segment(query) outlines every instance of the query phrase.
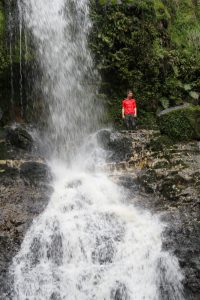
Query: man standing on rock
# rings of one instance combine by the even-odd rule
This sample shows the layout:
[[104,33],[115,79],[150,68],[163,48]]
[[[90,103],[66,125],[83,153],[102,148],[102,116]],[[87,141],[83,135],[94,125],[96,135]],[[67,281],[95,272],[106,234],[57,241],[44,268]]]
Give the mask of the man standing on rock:
[[136,124],[135,123],[135,119],[137,116],[137,108],[136,101],[133,97],[133,92],[130,90],[129,89],[127,96],[127,98],[122,101],[122,119],[124,119],[125,123],[127,129],[135,129]]

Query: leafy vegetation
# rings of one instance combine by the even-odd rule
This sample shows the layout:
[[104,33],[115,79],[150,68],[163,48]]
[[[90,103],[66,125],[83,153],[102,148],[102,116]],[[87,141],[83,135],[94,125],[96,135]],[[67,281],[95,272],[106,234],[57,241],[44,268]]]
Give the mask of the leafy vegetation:
[[169,136],[174,140],[177,141],[195,139],[200,139],[200,106],[195,106],[190,104],[190,105],[181,109],[175,110],[173,110],[159,117],[159,123],[161,132]]
[[3,8],[3,5],[1,1],[0,4],[0,76],[7,68],[9,64],[9,62],[7,50],[5,40],[6,42],[5,31],[5,27],[6,29],[5,22],[5,16]]
[[91,14],[94,26],[90,43],[103,81],[101,89],[109,98],[108,104],[110,108],[110,115],[112,120],[117,124],[121,124],[121,100],[126,94],[126,90],[129,88],[133,89],[140,110],[140,114],[145,117],[145,112],[155,113],[166,108],[188,102],[199,105],[200,77],[200,21],[199,23],[200,10],[197,1],[191,0],[171,1],[173,0],[143,0],[121,1],[97,1],[91,0]]
[[[133,89],[139,110],[138,125],[156,128],[156,113],[166,108],[188,102],[194,105],[200,104],[200,6],[197,0],[101,0],[90,0],[91,6],[91,16],[93,23],[93,29],[90,36],[90,46],[96,62],[97,67],[102,77],[101,92],[101,98],[105,99],[108,107],[110,121],[117,127],[123,127],[121,116],[121,101],[126,95],[127,89]],[[6,26],[6,0],[0,0],[0,49],[1,107],[5,104],[5,111],[9,110],[10,77],[9,32]],[[16,25],[12,47],[13,61],[14,82],[18,86],[19,78],[19,46],[18,29]],[[25,51],[24,40],[21,45],[25,62],[34,61],[34,53]],[[17,105],[19,96],[15,86],[15,101]],[[12,0],[12,10],[16,5],[16,1]]]

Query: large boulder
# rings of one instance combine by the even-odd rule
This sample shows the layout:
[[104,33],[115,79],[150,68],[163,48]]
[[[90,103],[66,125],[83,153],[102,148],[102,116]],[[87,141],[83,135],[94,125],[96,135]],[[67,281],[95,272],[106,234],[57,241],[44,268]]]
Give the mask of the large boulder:
[[0,107],[0,122],[3,116],[3,111],[1,109]]
[[28,161],[30,162],[25,162],[21,165],[20,170],[20,176],[23,178],[25,182],[30,184],[33,185],[43,185],[50,182],[52,178],[51,173],[49,167],[45,164],[40,162]]
[[132,133],[127,131],[123,132],[123,131],[119,132],[115,132],[105,129],[104,130],[100,130],[97,135],[97,140],[99,144],[102,148],[110,152],[109,159],[107,160],[114,162],[120,162],[130,157],[132,153],[132,142],[130,138],[130,134]]
[[167,135],[176,141],[180,141],[189,140],[193,139],[200,140],[200,106],[196,106],[187,104],[189,105],[184,105],[165,110],[161,112],[158,116],[160,129],[163,134]]
[[20,148],[26,150],[31,150],[33,146],[33,139],[26,129],[20,126],[19,126],[15,128],[11,127],[7,127],[6,129],[7,133],[7,142],[8,140],[10,144],[18,148]]

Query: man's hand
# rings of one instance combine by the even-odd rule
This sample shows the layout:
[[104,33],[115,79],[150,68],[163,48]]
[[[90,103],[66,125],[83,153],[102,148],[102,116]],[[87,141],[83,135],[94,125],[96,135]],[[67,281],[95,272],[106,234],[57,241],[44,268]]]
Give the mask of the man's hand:
[[125,117],[126,116],[122,115],[122,119],[125,119]]

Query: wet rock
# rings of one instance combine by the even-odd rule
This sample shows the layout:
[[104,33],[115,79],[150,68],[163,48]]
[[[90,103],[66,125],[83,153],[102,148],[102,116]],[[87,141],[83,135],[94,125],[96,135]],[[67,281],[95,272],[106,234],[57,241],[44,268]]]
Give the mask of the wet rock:
[[67,187],[68,188],[76,188],[82,184],[82,181],[80,180],[74,180],[68,184]]
[[113,160],[117,162],[119,162],[130,157],[131,157],[132,151],[132,145],[131,141],[127,137],[120,134],[113,133],[111,136],[111,139],[109,145],[109,150],[113,151],[112,152],[111,160]]
[[7,158],[7,150],[6,143],[4,141],[0,141],[0,158],[4,160],[5,159]]
[[152,139],[149,145],[149,148],[153,151],[160,151],[164,150],[163,151],[167,148],[168,148],[174,144],[173,140],[169,137],[166,135],[161,135],[157,137],[153,139]]
[[[153,142],[157,140],[162,144],[162,139],[158,131],[140,130],[135,132],[123,131],[116,133],[105,131],[100,138],[105,148],[112,152],[108,162],[116,166],[113,170],[113,179],[130,191],[128,201],[151,210],[161,213],[163,220],[166,224],[166,228],[163,238],[163,249],[172,252],[177,256],[184,275],[184,291],[186,300],[199,300],[200,282],[200,264],[199,260],[200,254],[200,146],[196,141],[184,143],[171,143],[166,142],[158,148]],[[48,202],[49,197],[52,191],[49,183],[51,179],[50,171],[44,162],[37,160],[18,148],[17,152],[9,148],[0,162],[0,282],[0,294],[3,300],[12,298],[10,294],[11,279],[9,278],[8,271],[13,257],[19,249],[24,236],[33,219],[44,210]],[[102,264],[110,264],[113,260],[113,246],[108,237],[102,237],[97,244],[96,250],[92,254],[93,261]],[[62,260],[62,246],[60,237],[55,234],[50,245],[48,256],[58,266]],[[121,300],[129,299],[127,288],[123,283],[117,282],[110,295],[111,299]],[[122,239],[123,233],[112,217],[113,226],[108,227],[120,231],[112,233],[117,241]],[[37,264],[37,256],[40,250],[40,243],[38,238],[33,245],[33,263]],[[78,186],[82,182],[72,181],[67,188]],[[59,299],[59,295],[53,292],[52,299]],[[139,185],[136,190],[136,181]],[[9,160],[5,158],[9,154]],[[170,298],[165,294],[166,299]]]
[[111,295],[111,299],[116,300],[130,300],[130,297],[128,295],[127,289],[125,285],[126,284],[118,283],[117,284],[117,288],[112,290]]
[[99,238],[96,244],[96,247],[92,254],[92,258],[94,263],[98,263],[97,262],[101,265],[105,264],[109,264],[113,262],[114,252],[114,246],[112,241],[110,237],[102,237],[100,238]]
[[[133,133],[127,132],[120,132],[120,134],[130,140],[132,145],[131,156],[125,159],[126,164],[130,166],[126,170],[126,175],[122,178],[127,182],[122,184],[134,194],[133,201],[130,196],[129,202],[134,201],[134,205],[148,209],[161,213],[162,218],[166,225],[166,227],[163,238],[163,249],[174,253],[177,257],[184,276],[183,284],[184,288],[184,295],[186,300],[199,300],[200,282],[200,178],[200,150],[199,143],[195,140],[188,142],[173,142],[167,137],[162,135],[157,131],[140,130]],[[115,181],[121,182],[122,174],[125,174],[123,168],[117,168],[122,173],[115,176]],[[136,189],[127,175],[128,171],[133,180],[139,183],[139,188]],[[170,299],[162,286],[162,299]],[[115,163],[120,166],[124,159],[120,162]]]
[[22,164],[21,163],[20,172],[21,177],[23,177],[25,181],[31,183],[29,184],[38,185],[43,184],[48,182],[52,179],[49,167],[46,164],[38,162],[33,162],[29,161],[31,162],[26,162]]
[[55,265],[61,266],[63,262],[63,244],[61,235],[59,233],[55,232],[53,236],[51,238],[51,243],[48,247],[47,255],[48,259],[52,261]]
[[98,142],[103,148],[108,150],[109,149],[109,145],[111,138],[111,131],[109,130],[103,129],[105,130],[100,130],[97,134],[97,140]]
[[1,108],[0,109],[0,122],[3,116],[3,112]]
[[11,145],[16,146],[14,147],[20,148],[26,150],[31,150],[33,146],[33,139],[26,129],[21,127],[11,128],[13,127],[8,127],[6,130],[7,141],[9,141]]
[[12,282],[12,278],[9,274],[9,269],[13,258],[19,250],[25,234],[33,221],[45,208],[52,192],[52,189],[50,185],[51,175],[49,169],[45,163],[39,162],[42,159],[35,154],[33,156],[31,152],[25,151],[12,145],[5,140],[5,130],[0,133],[0,150],[1,148],[1,142],[4,147],[3,151],[0,151],[0,300],[13,299],[11,288],[13,284]]
[[62,299],[59,293],[57,292],[53,292],[50,298],[50,300],[61,300]]
[[108,161],[116,162],[120,162],[125,159],[126,159],[131,156],[132,150],[132,143],[128,135],[126,135],[122,132],[113,132],[109,130],[102,130],[98,132],[97,139],[99,144],[106,150],[110,152],[110,153]]

